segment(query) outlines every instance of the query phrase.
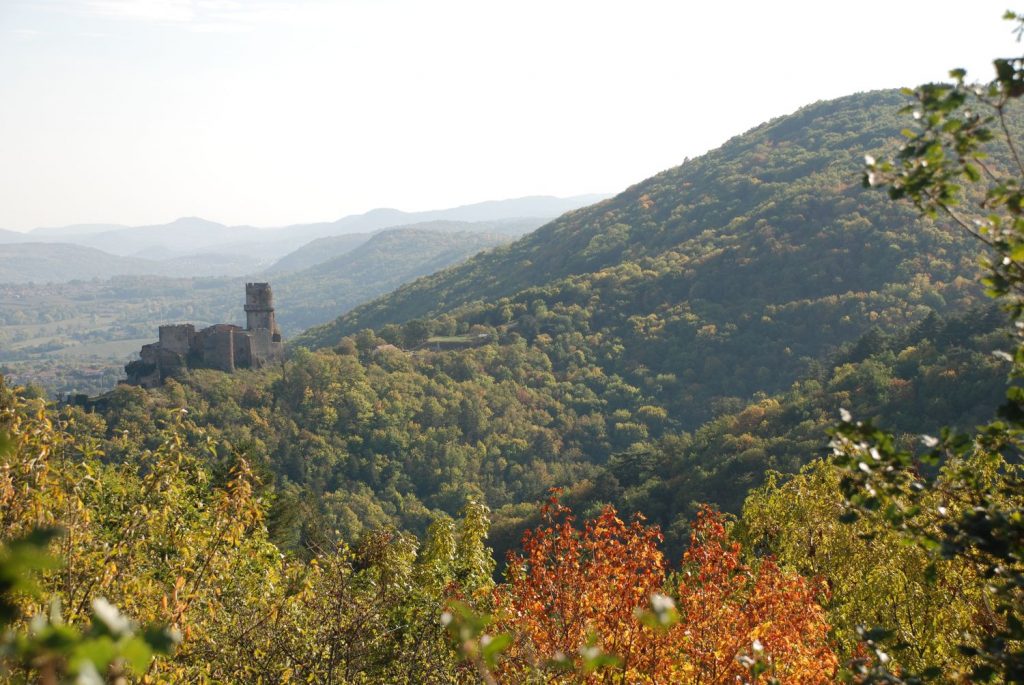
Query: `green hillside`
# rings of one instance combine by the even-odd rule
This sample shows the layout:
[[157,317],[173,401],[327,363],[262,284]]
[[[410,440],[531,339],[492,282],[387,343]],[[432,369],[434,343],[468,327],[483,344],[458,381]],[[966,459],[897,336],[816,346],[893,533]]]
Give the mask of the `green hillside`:
[[121,257],[88,247],[63,243],[14,243],[0,245],[0,283],[57,282],[124,275],[146,275],[159,270],[163,265],[149,260]]
[[348,310],[419,277],[445,268],[482,251],[506,243],[510,238],[493,233],[436,231],[420,228],[402,228],[382,231],[342,254],[297,272],[276,276],[272,281],[278,306],[281,311],[280,319],[287,332],[298,331],[330,319],[335,312]]
[[315,239],[282,257],[263,273],[270,280],[280,274],[298,271],[314,266],[351,251],[364,243],[371,237],[371,233],[352,233],[336,236],[329,236]]
[[459,327],[491,326],[508,339],[519,337],[546,350],[557,368],[569,374],[594,365],[652,393],[681,426],[693,428],[712,416],[720,403],[781,390],[813,370],[831,350],[875,325],[887,331],[921,319],[930,311],[969,306],[977,301],[973,247],[951,228],[918,219],[914,213],[860,187],[859,171],[865,153],[891,147],[900,129],[895,111],[904,100],[894,92],[871,92],[813,105],[739,136],[706,155],[644,181],[609,200],[566,215],[509,246],[485,254],[401,288],[293,341],[296,346],[327,347],[360,330],[445,314],[455,317]]
[[[760,295],[769,279],[774,300],[787,300],[805,292],[843,292],[864,286],[872,274],[836,272],[881,255],[880,272],[900,259],[888,251],[889,243],[862,245],[871,252],[851,253],[855,240],[834,246],[835,240],[903,228],[915,219],[911,211],[893,207],[882,197],[862,191],[858,175],[864,154],[891,145],[902,125],[894,111],[906,100],[894,91],[861,94],[812,105],[753,129],[705,155],[643,181],[610,199],[567,214],[508,247],[420,281],[342,317],[332,328],[310,332],[310,344],[329,344],[332,337],[454,309],[478,300],[491,301],[562,278],[594,272],[623,263],[662,258],[669,251],[687,257],[689,268],[716,266],[731,270],[731,286],[709,297],[721,300],[731,296]],[[839,249],[822,268],[793,273],[768,268],[794,266],[832,246]],[[699,288],[694,295],[709,296]]]

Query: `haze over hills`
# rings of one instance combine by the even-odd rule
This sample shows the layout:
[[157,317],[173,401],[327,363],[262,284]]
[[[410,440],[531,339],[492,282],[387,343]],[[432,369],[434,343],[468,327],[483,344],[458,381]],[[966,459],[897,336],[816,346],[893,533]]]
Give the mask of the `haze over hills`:
[[160,269],[160,264],[148,260],[132,259],[110,254],[94,248],[64,243],[10,243],[0,245],[0,283],[59,282],[81,279],[106,278],[115,275],[145,275]]
[[[94,224],[41,228],[25,233],[0,231],[0,245],[18,245],[17,249],[0,254],[0,283],[44,282],[143,274],[173,277],[234,277],[249,274],[267,278],[274,274],[299,270],[339,255],[369,239],[373,232],[401,225],[434,222],[428,230],[440,231],[457,230],[520,235],[545,223],[563,208],[576,208],[600,196],[589,195],[570,198],[532,197],[482,203],[447,209],[412,213],[389,209],[374,210],[329,223],[262,229],[246,226],[231,227],[196,217],[185,217],[163,225],[134,227]],[[309,242],[323,238],[324,242],[311,246]],[[90,249],[76,252],[72,245]],[[91,250],[103,251],[102,257]]]
[[548,196],[532,196],[507,200],[487,201],[448,209],[417,212],[408,212],[392,209],[375,209],[359,215],[348,216],[333,222],[300,225],[279,229],[301,234],[308,239],[354,232],[370,231],[381,228],[433,221],[455,221],[478,222],[529,217],[555,217],[564,213],[606,198],[609,194],[588,194],[566,198],[559,198]]
[[229,226],[197,217],[183,217],[167,224],[131,227],[100,224],[89,224],[34,229],[29,232],[0,237],[5,242],[39,243],[52,242],[71,243],[102,250],[112,255],[162,259],[209,253],[229,253],[250,259],[254,266],[273,263],[294,250],[318,238],[355,233],[367,233],[385,228],[429,221],[487,222],[532,217],[550,218],[600,199],[605,195],[585,195],[567,198],[540,196],[484,202],[452,208],[410,213],[393,209],[376,209],[362,214],[347,216],[332,222],[292,225],[273,228],[258,228],[251,226]]
[[[350,233],[316,239],[292,252],[276,262],[264,272],[270,278],[275,274],[302,270],[346,253],[365,243],[373,233]],[[472,222],[448,220],[436,220],[401,226],[392,227],[386,230],[415,229],[432,233],[460,232],[465,233],[473,232],[507,236],[511,239],[531,231],[548,222],[550,218],[518,218],[499,220]]]
[[[511,236],[474,230],[457,232],[450,229],[456,226],[475,226],[466,222],[444,222],[445,230],[437,230],[437,221],[378,232],[357,246],[327,260],[299,271],[276,276],[272,284],[280,310],[279,320],[287,335],[330,320],[337,311],[345,311],[423,275],[436,272],[484,250],[510,242]],[[347,235],[323,240],[338,241]]]
[[119,224],[77,224],[65,226],[35,228],[28,233],[33,240],[42,240],[45,238],[66,238],[74,236],[84,236],[102,233],[114,232],[130,228],[131,227]]
[[0,229],[0,244],[8,242],[20,242],[24,240],[24,234],[4,229]]
[[235,277],[251,272],[257,264],[247,257],[231,254],[204,253],[159,259],[115,255],[95,248],[69,243],[4,243],[0,240],[0,283],[25,283],[66,282],[78,280],[103,279],[119,276],[159,276],[174,277],[186,274],[190,277]]
[[255,230],[248,227],[230,227],[197,217],[183,217],[164,225],[119,228],[114,230],[62,236],[77,243],[122,256],[137,256],[146,255],[152,257],[163,255],[170,257],[192,254],[242,240]]

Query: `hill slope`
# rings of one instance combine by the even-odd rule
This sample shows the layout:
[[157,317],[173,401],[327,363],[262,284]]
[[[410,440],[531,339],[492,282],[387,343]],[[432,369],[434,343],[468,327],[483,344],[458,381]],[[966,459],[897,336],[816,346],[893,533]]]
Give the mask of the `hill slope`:
[[0,245],[0,283],[51,282],[63,282],[80,279],[104,278],[115,275],[142,275],[153,273],[156,264],[145,260],[139,260],[113,255],[94,248],[62,243],[13,243]]
[[[329,319],[333,313],[347,310],[419,277],[440,270],[482,251],[508,242],[509,237],[480,231],[449,232],[410,227],[381,231],[357,246],[333,258],[298,272],[276,276],[274,280],[275,297],[280,311],[279,319],[286,332],[299,330]],[[349,236],[328,239],[333,241]]]
[[[919,220],[911,211],[859,186],[859,170],[864,154],[892,145],[899,127],[895,112],[903,98],[894,92],[874,92],[813,105],[737,137],[704,156],[637,184],[614,198],[568,214],[507,247],[485,253],[451,269],[423,278],[297,339],[295,345],[328,346],[362,329],[452,313],[463,327],[482,324],[533,342],[550,340],[559,352],[564,370],[593,364],[640,387],[651,387],[683,426],[693,427],[714,415],[715,402],[781,390],[806,373],[835,347],[862,334],[869,326],[900,326],[920,319],[934,308],[970,306],[978,298],[977,289],[965,286],[974,273],[972,247],[954,229]],[[584,358],[573,361],[572,349],[581,351]]]
[[0,229],[0,244],[5,243],[10,243],[23,242],[25,238],[24,234],[17,232],[4,229]]
[[[303,270],[325,262],[354,250],[371,238],[374,233],[352,233],[315,239],[280,259],[264,272],[268,277]],[[381,230],[413,229],[435,233],[472,232],[508,236],[510,240],[533,230],[546,223],[549,219],[529,218],[517,218],[500,220],[471,222],[447,220],[439,220],[423,222]]]
[[[742,288],[742,294],[787,301],[799,290],[820,295],[863,287],[867,274],[846,269],[878,256],[889,266],[899,259],[884,245],[863,245],[872,253],[856,252],[854,235],[905,227],[914,216],[859,188],[859,171],[864,153],[891,143],[900,125],[892,111],[904,100],[895,92],[872,92],[816,104],[753,129],[700,158],[654,176],[603,202],[566,214],[505,249],[483,255],[460,266],[422,280],[340,318],[331,334],[340,335],[433,313],[447,312],[475,300],[492,300],[573,275],[592,273],[624,263],[660,258],[669,251],[732,269],[733,288]],[[787,273],[786,269],[833,252],[816,274]],[[314,345],[327,331],[308,338]]]

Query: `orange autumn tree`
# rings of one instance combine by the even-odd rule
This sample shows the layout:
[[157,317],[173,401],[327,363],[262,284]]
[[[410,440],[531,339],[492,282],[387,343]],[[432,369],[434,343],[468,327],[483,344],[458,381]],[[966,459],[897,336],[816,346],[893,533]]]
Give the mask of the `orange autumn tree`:
[[668,635],[674,658],[658,663],[658,682],[693,682],[709,685],[740,682],[748,673],[747,668],[737,657],[757,658],[760,651],[768,667],[766,673],[785,683],[832,683],[838,662],[828,640],[829,627],[824,612],[817,599],[825,589],[796,574],[783,571],[770,559],[762,559],[754,566],[742,563],[740,544],[729,541],[722,516],[705,506],[699,513],[691,534],[690,545],[683,558],[683,570],[675,598],[680,619]]
[[634,619],[634,610],[647,605],[652,594],[660,591],[665,579],[665,561],[657,545],[663,538],[657,527],[645,526],[639,516],[628,525],[618,518],[614,509],[607,506],[597,518],[586,523],[582,531],[576,529],[572,513],[553,496],[541,509],[543,525],[523,535],[524,556],[510,555],[506,574],[510,582],[495,589],[495,605],[499,628],[515,636],[503,659],[502,681],[523,682],[526,674],[560,662],[583,670],[580,654],[590,635],[598,636],[600,650],[619,659],[619,671],[626,673],[649,673],[657,662],[654,632]]
[[797,575],[785,572],[768,559],[753,566],[742,563],[739,544],[729,542],[721,516],[705,507],[697,518],[674,597],[678,608],[667,628],[637,618],[651,606],[652,597],[667,590],[666,562],[657,545],[663,539],[657,527],[645,525],[639,515],[626,525],[610,505],[579,530],[569,509],[553,497],[542,508],[542,526],[523,534],[523,555],[509,555],[508,582],[495,589],[496,628],[513,636],[496,674],[503,683],[524,682],[539,675],[549,682],[662,682],[712,684],[750,679],[750,670],[740,657],[759,657],[768,668],[765,673],[787,683],[830,683],[838,663],[827,639],[828,625],[817,599],[820,589]]

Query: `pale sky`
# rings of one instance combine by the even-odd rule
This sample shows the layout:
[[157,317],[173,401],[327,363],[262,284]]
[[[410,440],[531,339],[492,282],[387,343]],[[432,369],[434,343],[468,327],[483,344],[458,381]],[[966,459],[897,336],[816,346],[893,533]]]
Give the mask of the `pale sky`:
[[963,66],[979,78],[989,78],[991,57],[1022,54],[1002,16],[1008,0],[712,1],[589,0],[0,0],[0,228],[17,229],[77,223],[151,224],[193,215],[230,224],[276,225],[333,219],[383,206],[415,211],[525,195],[614,192],[712,148],[755,125],[814,101],[855,92],[942,79],[950,67]]

